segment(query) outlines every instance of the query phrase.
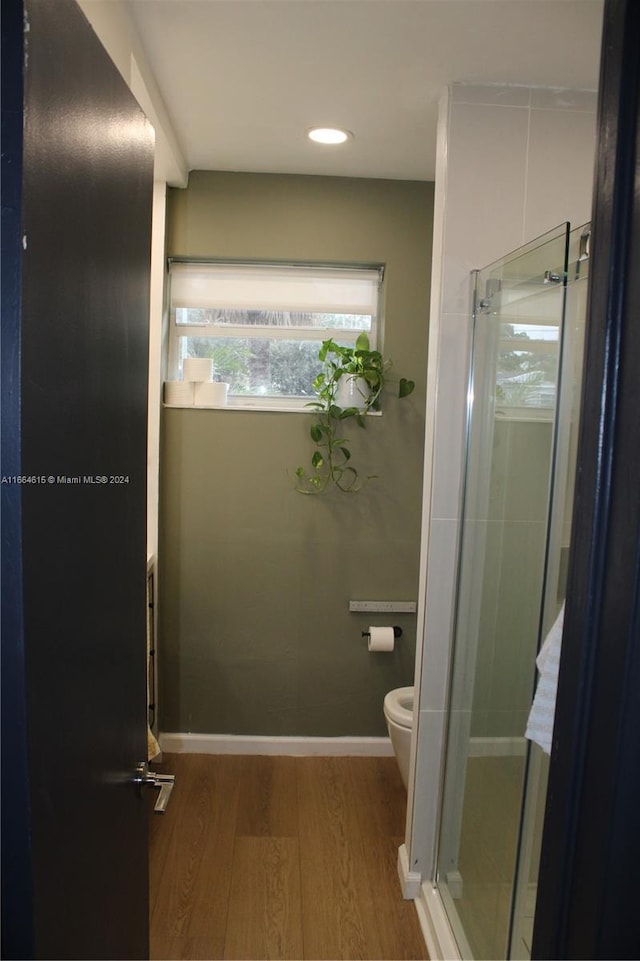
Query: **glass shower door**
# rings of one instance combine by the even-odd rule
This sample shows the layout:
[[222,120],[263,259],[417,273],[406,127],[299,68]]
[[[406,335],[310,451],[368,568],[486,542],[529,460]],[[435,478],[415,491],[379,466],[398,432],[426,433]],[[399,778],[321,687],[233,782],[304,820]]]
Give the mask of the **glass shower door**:
[[[438,859],[438,887],[463,957],[481,959],[508,958],[525,785],[527,749],[524,733],[533,694],[548,551],[548,525],[554,465],[555,419],[559,380],[568,257],[569,225],[564,225],[475,274],[473,366],[470,379],[466,477],[460,551],[447,744]],[[550,607],[557,614],[559,602]]]
[[[563,328],[560,386],[556,417],[554,462],[544,588],[543,592],[541,641],[546,635],[565,597],[577,455],[577,440],[580,412],[588,284],[590,224],[572,230],[569,237],[568,270]],[[549,758],[537,743],[531,742],[528,755],[522,826],[520,838],[509,955],[515,961],[530,961],[543,824],[548,782]]]

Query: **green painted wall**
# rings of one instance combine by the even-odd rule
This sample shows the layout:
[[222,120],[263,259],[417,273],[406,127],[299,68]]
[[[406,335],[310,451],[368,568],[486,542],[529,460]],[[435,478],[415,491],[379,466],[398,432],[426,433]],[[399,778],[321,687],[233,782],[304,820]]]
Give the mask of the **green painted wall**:
[[366,432],[354,428],[353,459],[379,478],[358,494],[301,495],[293,489],[292,472],[312,454],[308,431],[312,415],[290,412],[163,409],[161,446],[160,573],[160,728],[165,731],[275,735],[333,736],[386,734],[381,703],[388,689],[413,683],[416,626],[415,615],[393,615],[405,633],[392,654],[369,654],[361,633],[370,624],[390,623],[389,617],[348,613],[349,598],[417,599],[433,196],[432,183],[275,175],[198,172],[191,173],[188,190],[170,190],[168,213],[168,255],[276,260],[378,262],[386,264],[384,353],[393,360],[396,373],[416,380],[415,394],[406,399],[386,398],[381,418],[369,418]]

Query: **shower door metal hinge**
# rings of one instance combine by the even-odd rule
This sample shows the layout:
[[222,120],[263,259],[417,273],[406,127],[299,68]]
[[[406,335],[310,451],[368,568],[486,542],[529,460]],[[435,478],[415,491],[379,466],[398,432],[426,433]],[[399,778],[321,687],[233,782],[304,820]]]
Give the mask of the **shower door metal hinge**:
[[154,807],[154,813],[164,814],[172,792],[175,782],[175,775],[161,774],[155,774],[149,770],[148,762],[144,761],[138,763],[133,779],[138,796],[142,796],[142,787],[149,787],[159,789],[159,794]]
[[591,230],[587,228],[580,236],[578,261],[584,261],[590,259],[590,246]]
[[546,285],[551,283],[555,284],[563,282],[565,278],[565,275],[551,270],[545,270],[544,275],[543,281]]

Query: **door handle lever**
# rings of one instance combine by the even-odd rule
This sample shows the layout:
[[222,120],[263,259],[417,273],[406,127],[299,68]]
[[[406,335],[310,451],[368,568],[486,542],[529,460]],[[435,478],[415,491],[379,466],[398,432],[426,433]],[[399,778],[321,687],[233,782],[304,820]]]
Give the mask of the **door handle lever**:
[[154,813],[164,814],[172,792],[175,782],[175,775],[163,774],[156,774],[149,771],[148,762],[138,762],[133,779],[138,797],[142,796],[142,787],[149,787],[159,789],[159,793],[154,806]]
[[159,787],[159,793],[154,806],[154,813],[164,814],[170,798],[175,782],[175,775],[155,775],[155,787]]

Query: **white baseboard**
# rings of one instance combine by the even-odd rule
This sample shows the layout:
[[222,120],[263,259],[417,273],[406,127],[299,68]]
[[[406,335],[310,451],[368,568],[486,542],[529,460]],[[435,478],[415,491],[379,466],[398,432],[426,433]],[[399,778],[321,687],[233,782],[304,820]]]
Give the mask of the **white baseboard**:
[[493,756],[525,756],[527,740],[523,737],[512,736],[514,737],[471,737],[469,741],[468,757]]
[[160,733],[159,737],[162,752],[176,753],[293,756],[393,756],[393,751],[390,739],[386,737],[319,737],[220,735],[184,733]]
[[398,848],[397,868],[401,886],[403,899],[408,900],[413,900],[419,895],[422,878],[420,873],[410,871],[408,854],[405,843]]
[[457,869],[446,873],[446,881],[449,892],[451,896],[454,900],[461,900],[463,896],[463,879],[461,874]]
[[430,882],[426,882],[421,885],[421,889],[415,903],[419,921],[431,961],[461,961],[461,955],[438,891]]

